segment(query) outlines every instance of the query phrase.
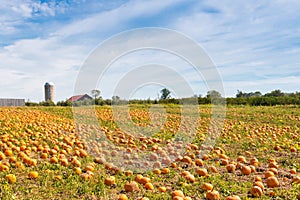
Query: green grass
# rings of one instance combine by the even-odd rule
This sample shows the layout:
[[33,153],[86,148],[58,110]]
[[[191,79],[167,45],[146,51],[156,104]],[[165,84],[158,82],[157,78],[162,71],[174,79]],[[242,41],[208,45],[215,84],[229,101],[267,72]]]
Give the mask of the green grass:
[[[226,118],[222,132],[216,140],[215,146],[221,147],[233,163],[239,155],[245,156],[248,160],[252,157],[256,157],[259,161],[259,171],[247,176],[241,175],[238,169],[235,173],[227,173],[225,167],[220,165],[220,161],[216,153],[209,152],[211,159],[204,161],[204,167],[207,168],[212,165],[217,166],[219,174],[210,173],[209,177],[200,177],[195,172],[195,167],[181,162],[176,163],[185,170],[190,171],[196,178],[196,183],[190,183],[181,176],[179,170],[170,168],[170,173],[165,175],[156,175],[150,171],[143,174],[150,178],[155,187],[155,191],[147,191],[139,184],[140,190],[134,193],[126,193],[129,199],[137,199],[142,196],[151,199],[171,199],[171,191],[179,189],[194,199],[205,199],[205,192],[201,187],[202,183],[207,182],[214,185],[214,189],[220,192],[222,199],[230,195],[238,195],[243,199],[295,199],[300,192],[300,184],[291,184],[290,169],[295,168],[300,172],[300,108],[288,106],[262,107],[251,107],[247,106],[235,107],[231,106],[227,108]],[[106,169],[104,165],[96,164],[93,179],[85,181],[74,172],[73,166],[64,167],[58,164],[53,164],[39,159],[36,167],[27,167],[23,170],[16,169],[12,164],[9,172],[0,172],[0,199],[117,199],[118,194],[125,193],[124,186],[126,182],[134,179],[136,174],[127,178],[123,172],[115,174],[111,171]],[[275,158],[279,166],[280,174],[277,176],[281,184],[279,188],[274,189],[266,188],[263,196],[259,198],[253,198],[249,193],[256,175],[262,176],[268,168],[268,162],[269,158]],[[40,136],[51,148],[55,145],[48,139],[40,125],[45,121],[30,121],[25,125],[17,125],[24,122],[12,114],[9,120],[0,118],[0,135],[7,133],[17,137],[16,133],[29,132],[40,132]],[[20,117],[23,111],[44,113],[50,119],[55,120],[50,124],[60,129],[59,125],[65,123],[72,128],[72,109],[68,107],[38,107],[34,108],[19,108],[11,113],[19,112]],[[200,146],[205,138],[210,121],[211,106],[200,106],[200,120],[197,135],[194,139],[194,143]],[[118,128],[118,124],[106,117],[112,113],[111,107],[104,107],[96,106],[99,124],[108,128],[113,131]],[[180,121],[179,117],[181,112],[177,105],[164,105],[168,114],[167,124],[174,126]],[[150,105],[130,105],[131,112],[149,113]],[[165,132],[157,132],[157,137],[168,139],[174,138],[174,132],[167,129],[165,123]],[[104,178],[111,175],[115,175],[117,182],[116,186],[112,187],[104,185]],[[9,173],[17,175],[17,183],[9,184],[4,177]],[[38,171],[40,175],[36,181],[27,178],[28,171]],[[93,155],[80,159],[83,170],[87,163],[93,162]],[[134,123],[149,123],[149,118],[133,116]],[[156,189],[160,186],[166,186],[169,190],[165,193],[161,193]],[[62,142],[64,137],[69,134],[66,129],[62,138],[58,138],[57,143]],[[290,147],[295,147],[298,151],[294,153],[290,152]],[[276,196],[271,198],[268,194],[273,190]],[[59,181],[53,177],[59,175],[64,178]],[[274,150],[275,145],[279,145],[281,150]],[[196,154],[194,150],[190,150],[187,154]],[[83,113],[81,117],[85,120],[87,116]],[[1,145],[0,150],[4,151],[5,147]],[[187,186],[182,186],[182,182],[186,182]],[[246,155],[246,151],[250,152],[251,156]],[[284,183],[284,177],[289,179]],[[33,134],[29,139],[34,140]],[[50,173],[45,172],[50,169]]]

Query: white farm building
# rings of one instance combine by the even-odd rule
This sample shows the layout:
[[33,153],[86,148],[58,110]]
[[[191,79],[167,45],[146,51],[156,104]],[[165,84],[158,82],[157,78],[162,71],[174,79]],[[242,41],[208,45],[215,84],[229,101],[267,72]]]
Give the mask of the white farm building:
[[20,99],[4,98],[0,98],[0,107],[15,106],[25,106],[25,99]]

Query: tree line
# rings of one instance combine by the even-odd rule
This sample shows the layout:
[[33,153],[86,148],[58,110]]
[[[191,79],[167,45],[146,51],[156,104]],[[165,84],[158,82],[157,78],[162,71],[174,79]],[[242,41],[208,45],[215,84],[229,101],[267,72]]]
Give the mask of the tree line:
[[259,91],[246,93],[238,90],[238,93],[237,93],[235,98],[226,98],[226,103],[229,105],[241,105],[260,106],[264,106],[285,105],[300,105],[300,92],[288,93],[282,92],[282,91],[278,89],[272,91],[265,94],[263,94]]
[[220,103],[230,105],[238,105],[261,106],[288,105],[300,105],[300,92],[286,93],[278,89],[267,93],[263,94],[259,91],[251,92],[245,92],[238,90],[235,97],[231,97],[223,98],[219,91],[213,90],[208,91],[206,95],[202,97],[202,95],[194,95],[193,97],[181,98],[173,98],[171,95],[171,91],[164,87],[160,92],[161,94],[160,98],[154,100],[150,99],[138,99],[126,100],[122,99],[118,96],[114,96],[110,99],[103,99],[100,95],[100,90],[92,90],[91,93],[94,99],[82,100],[84,101],[70,102],[69,100],[61,101],[55,103],[51,101],[44,101],[39,103],[27,102],[26,103],[27,106],[71,106],[94,105],[101,105],[99,106],[107,105],[142,104],[206,104],[216,104]]

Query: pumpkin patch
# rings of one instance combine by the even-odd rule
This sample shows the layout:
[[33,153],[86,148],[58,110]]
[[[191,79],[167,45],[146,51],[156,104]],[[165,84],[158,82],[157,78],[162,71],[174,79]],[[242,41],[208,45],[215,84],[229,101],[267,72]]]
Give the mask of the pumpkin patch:
[[[209,135],[211,106],[201,106],[197,127],[194,133],[192,141],[187,143],[174,138],[179,131],[190,133],[191,121],[187,120],[181,125],[180,108],[173,105],[166,105],[166,121],[162,124],[151,124],[149,107],[145,106],[135,105],[130,107],[131,120],[139,127],[155,127],[154,135],[140,136],[135,129],[124,130],[115,122],[111,106],[96,107],[96,112],[100,126],[89,124],[84,109],[81,116],[84,123],[78,125],[74,122],[71,109],[62,107],[6,108],[0,108],[0,163],[1,199],[61,199],[229,199],[267,199],[271,198],[284,199],[299,199],[300,183],[299,175],[300,167],[300,129],[299,125],[300,108],[279,107],[230,107],[222,129],[215,141],[214,145],[204,142]],[[154,119],[164,117],[159,113],[154,113]],[[123,116],[117,116],[121,122],[129,120]]]

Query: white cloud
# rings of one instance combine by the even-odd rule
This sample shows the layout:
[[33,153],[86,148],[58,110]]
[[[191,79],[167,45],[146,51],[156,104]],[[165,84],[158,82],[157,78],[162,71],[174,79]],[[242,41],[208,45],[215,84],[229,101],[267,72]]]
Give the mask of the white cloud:
[[0,35],[7,35],[18,34],[16,33],[22,34],[22,28],[19,26],[29,26],[29,30],[31,28],[30,26],[33,22],[28,20],[39,17],[43,16],[44,17],[54,17],[56,14],[63,13],[68,6],[67,2],[62,1],[58,3],[54,1],[47,2],[43,2],[32,0],[9,0],[5,1],[1,1],[0,8]]
[[[58,100],[65,99],[67,94],[69,97],[73,91],[74,81],[77,74],[76,72],[85,57],[87,50],[84,46],[70,45],[63,45],[60,38],[51,38],[45,39],[38,38],[34,39],[20,40],[13,44],[4,48],[0,52],[0,66],[2,67],[1,80],[1,85],[6,85],[6,87],[0,87],[0,93],[5,96],[10,96],[14,93],[12,91],[17,89],[22,91],[17,94],[21,94],[25,97],[29,97],[33,100],[38,101],[43,100],[43,93],[37,91],[42,91],[43,84],[47,81],[53,81],[57,86],[57,88],[64,87],[66,91],[61,91],[56,95]],[[10,88],[16,88],[11,90]]]
[[56,32],[57,35],[62,35],[66,37],[75,35],[80,34],[91,34],[91,33],[104,35],[106,33],[110,32],[110,33],[114,30],[123,30],[130,25],[130,20],[137,20],[141,16],[146,17],[144,16],[149,16],[154,15],[162,11],[169,6],[170,6],[182,1],[180,0],[167,0],[163,1],[157,0],[152,1],[131,1],[114,9],[97,13],[96,13],[81,20],[76,21],[64,27]]
[[6,20],[14,21],[15,20],[26,20],[27,18],[31,18],[35,13],[39,13],[39,15],[49,15],[53,16],[56,10],[59,10],[60,6],[56,6],[55,4],[51,3],[45,3],[37,2],[33,0],[12,0],[8,1],[5,1],[1,2],[0,9],[0,10],[2,14],[0,19],[1,21]]
[[[230,96],[234,97],[237,92],[237,90],[240,90],[244,92],[248,92],[261,91],[263,94],[272,91],[276,89],[279,89],[285,92],[293,92],[297,91],[297,87],[294,87],[300,84],[300,76],[285,76],[287,77],[269,78],[259,80],[235,81],[226,81],[224,82],[225,92],[226,96]],[[263,85],[264,87],[261,86]]]
[[[213,0],[199,3],[199,8],[205,4],[213,7],[220,12],[216,13],[211,13],[195,11],[184,17],[180,18],[170,26],[185,33],[193,37],[203,46],[219,68],[225,82],[231,80],[231,88],[236,88],[245,86],[245,90],[254,81],[256,90],[270,88],[268,85],[287,87],[285,86],[290,80],[290,88],[294,87],[293,79],[288,78],[291,74],[300,75],[299,67],[296,63],[300,61],[298,44],[299,42],[299,24],[300,15],[297,9],[300,5],[300,1],[276,1],[272,2],[266,1],[245,2],[235,1],[234,3],[227,1],[217,1]],[[287,82],[278,81],[277,77],[281,77]],[[240,80],[245,80],[242,84]],[[271,80],[265,82],[263,80]],[[275,81],[272,85],[272,81]]]
[[49,3],[51,4],[43,3],[33,3],[31,9],[33,13],[38,13],[38,12],[42,14],[43,15],[45,15],[54,16],[56,11],[56,7],[53,4]]
[[[253,1],[249,2],[231,1],[226,0],[221,2],[216,0],[194,1],[192,7],[186,8],[184,15],[165,13],[166,9],[175,5],[181,5],[183,1],[178,0],[174,1],[130,1],[126,3],[117,3],[107,8],[101,3],[95,1],[89,4],[83,0],[70,2],[78,5],[74,7],[69,6],[66,1],[42,3],[32,0],[12,0],[0,2],[0,36],[6,36],[7,41],[1,37],[0,42],[6,46],[0,49],[1,86],[6,84],[6,88],[0,87],[0,94],[12,96],[15,91],[23,96],[28,96],[33,100],[39,101],[43,99],[42,87],[45,81],[54,81],[57,86],[57,99],[61,100],[71,95],[77,71],[91,49],[104,39],[118,32],[132,28],[142,28],[144,19],[149,20],[147,25],[158,24],[174,29],[186,34],[199,42],[203,46],[214,61],[223,77],[227,95],[235,94],[237,89],[246,90],[265,90],[278,88],[291,90],[298,83],[296,79],[300,75],[299,66],[300,60],[299,53],[300,15],[298,11],[300,4],[298,0]],[[110,81],[105,88],[109,88],[120,74],[129,70],[132,63],[146,62],[150,54],[140,55],[138,59],[130,57],[122,63],[126,68],[122,69],[115,67],[106,78]],[[54,19],[57,14],[66,12],[75,9],[75,14],[79,13],[79,17],[68,13],[69,20],[67,23],[58,19],[52,24],[45,23],[42,27],[39,21],[32,22],[30,19]],[[161,55],[154,55],[153,59],[163,59],[169,65],[180,62]],[[81,13],[79,9],[82,2],[86,5],[85,9],[92,5],[97,8],[91,8],[92,12]],[[159,21],[158,15],[170,16],[165,25]],[[200,81],[189,71],[184,73],[193,82]],[[178,64],[177,70],[184,71]],[[36,27],[40,28],[41,33],[37,32]],[[22,39],[23,35],[30,39]],[[31,23],[36,23],[35,29],[34,27]]]
[[15,4],[11,6],[11,10],[16,14],[22,17],[28,18],[32,16],[32,6],[31,8],[30,4]]

